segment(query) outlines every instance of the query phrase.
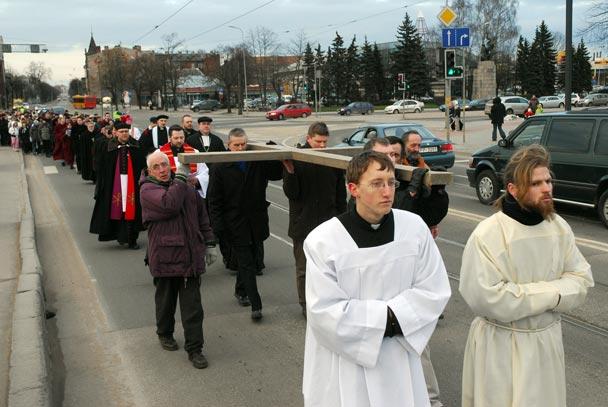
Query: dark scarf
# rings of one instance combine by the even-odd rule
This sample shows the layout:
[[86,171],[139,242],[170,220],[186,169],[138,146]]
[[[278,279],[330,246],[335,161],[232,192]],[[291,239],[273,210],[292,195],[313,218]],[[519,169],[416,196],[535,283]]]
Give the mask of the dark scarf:
[[520,206],[520,205],[511,194],[507,193],[502,203],[502,212],[506,215],[520,223],[528,226],[532,226],[537,225],[544,221],[543,216],[538,212],[529,210]]

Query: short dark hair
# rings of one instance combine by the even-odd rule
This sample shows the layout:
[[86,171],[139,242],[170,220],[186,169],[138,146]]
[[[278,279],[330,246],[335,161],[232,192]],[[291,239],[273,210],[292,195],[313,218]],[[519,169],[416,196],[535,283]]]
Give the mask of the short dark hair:
[[371,151],[377,145],[386,146],[390,146],[389,142],[386,138],[382,138],[374,137],[367,141],[363,148],[363,151]]
[[352,158],[348,165],[346,172],[346,181],[349,183],[353,183],[358,184],[361,177],[367,170],[369,166],[372,162],[376,162],[380,164],[380,170],[385,170],[394,172],[395,168],[389,157],[385,154],[372,151],[363,151]]
[[168,135],[171,139],[173,132],[179,131],[183,131],[183,128],[179,125],[171,125],[168,130]]
[[313,122],[309,127],[307,135],[311,137],[315,135],[329,136],[329,131],[327,125],[323,122]]
[[234,137],[247,137],[246,133],[244,130],[244,129],[236,127],[236,128],[231,129],[228,134],[228,140],[229,140]]
[[422,137],[418,131],[416,130],[409,130],[409,131],[405,133],[402,137],[402,139],[404,147],[406,146],[409,140],[409,137],[413,134],[415,134],[421,137],[422,139]]

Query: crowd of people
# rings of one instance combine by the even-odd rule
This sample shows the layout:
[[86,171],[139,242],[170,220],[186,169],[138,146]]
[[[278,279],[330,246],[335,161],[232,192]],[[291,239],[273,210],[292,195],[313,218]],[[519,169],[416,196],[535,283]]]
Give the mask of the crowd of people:
[[[130,116],[109,117],[55,116],[44,114],[36,118],[15,116],[7,126],[25,129],[35,154],[45,154],[71,167],[75,164],[83,179],[95,181],[95,202],[89,230],[101,241],[115,241],[137,251],[139,233],[147,229],[148,243],[145,258],[155,285],[156,334],[163,350],[174,351],[180,348],[174,337],[176,305],[179,301],[186,351],[193,366],[202,370],[210,364],[203,353],[203,307],[200,289],[204,270],[218,259],[220,249],[226,268],[237,269],[234,294],[240,306],[251,307],[251,319],[258,324],[262,319],[262,296],[255,280],[264,268],[264,242],[270,235],[266,191],[269,181],[282,179],[284,192],[289,201],[289,235],[292,239],[298,301],[307,324],[302,392],[305,406],[441,406],[438,383],[430,360],[428,343],[452,293],[442,256],[435,242],[450,202],[444,185],[432,185],[424,175],[430,170],[420,153],[421,136],[414,131],[388,138],[371,138],[344,171],[302,161],[232,161],[206,165],[199,158],[180,162],[177,155],[216,152],[235,154],[247,150],[248,138],[244,128],[231,129],[226,144],[211,132],[213,118],[199,117],[196,132],[191,115],[183,115],[181,123],[168,126],[168,115],[153,116],[148,127],[141,132],[131,127]],[[541,146],[532,145],[516,152],[505,169],[506,192],[497,203],[498,212],[479,224],[468,240],[463,254],[459,291],[475,315],[465,349],[462,406],[530,406],[547,399],[546,405],[565,406],[565,380],[560,315],[580,305],[593,283],[590,267],[576,246],[573,233],[553,207],[549,154]],[[309,127],[303,149],[326,149],[331,134],[325,123],[315,122]],[[397,163],[413,167],[410,181],[399,181],[394,173]],[[32,128],[44,129],[46,144],[32,138]],[[12,148],[24,148],[25,139],[18,136]],[[543,253],[553,253],[548,262]]]

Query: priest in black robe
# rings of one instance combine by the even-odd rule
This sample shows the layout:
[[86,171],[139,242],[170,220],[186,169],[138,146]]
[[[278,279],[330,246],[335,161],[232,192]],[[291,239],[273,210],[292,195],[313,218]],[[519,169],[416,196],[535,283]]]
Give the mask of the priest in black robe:
[[162,114],[156,117],[157,121],[157,125],[151,129],[149,133],[145,132],[143,133],[139,140],[141,148],[145,157],[168,142],[168,131],[166,127],[169,116]]
[[93,150],[94,144],[96,139],[102,136],[96,128],[95,124],[92,120],[88,120],[85,125],[85,130],[80,134],[79,152],[80,162],[78,165],[79,171],[80,169],[82,179],[86,181],[91,181],[95,182],[96,178],[94,169]]

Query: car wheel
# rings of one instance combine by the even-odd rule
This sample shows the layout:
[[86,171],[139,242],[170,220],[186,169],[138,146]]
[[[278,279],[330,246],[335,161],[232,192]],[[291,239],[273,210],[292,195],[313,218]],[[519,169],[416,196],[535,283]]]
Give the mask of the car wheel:
[[606,227],[608,227],[608,189],[603,192],[598,201],[598,209],[599,217]]
[[393,114],[399,114],[399,110],[398,109],[394,109],[396,110],[393,110]]
[[194,112],[199,112],[200,108],[196,107],[194,108],[193,109]]
[[301,117],[304,118],[306,118],[308,116],[307,113],[303,112],[305,113],[302,113]]
[[370,115],[374,113],[374,111],[375,110],[371,109],[368,111],[368,115],[369,113]]
[[282,114],[279,115],[279,120],[284,120],[284,115]]
[[414,113],[419,113],[422,111],[418,108],[417,107],[414,111]]
[[560,103],[559,106],[560,109],[564,108],[565,104],[564,106],[564,103]]
[[506,110],[506,113],[510,115],[513,114],[513,110],[510,108]]
[[348,109],[345,113],[345,115],[350,116],[351,115],[351,111],[349,110]]
[[476,189],[477,195],[480,202],[486,205],[488,205],[495,201],[498,197],[500,190],[498,184],[498,180],[496,174],[491,170],[487,169],[480,172],[477,178]]
[[211,110],[212,112],[217,110],[217,107],[212,107]]

